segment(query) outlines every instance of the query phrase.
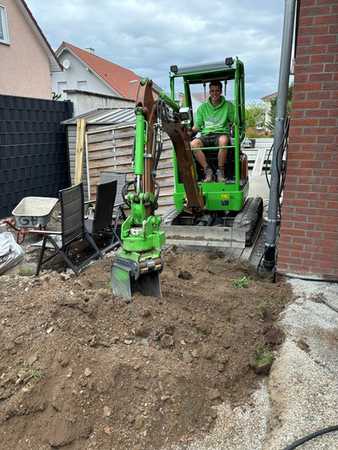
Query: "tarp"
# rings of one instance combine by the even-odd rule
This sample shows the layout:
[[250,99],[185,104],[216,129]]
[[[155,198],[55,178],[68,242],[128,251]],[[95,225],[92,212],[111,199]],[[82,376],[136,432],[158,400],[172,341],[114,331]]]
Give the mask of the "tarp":
[[2,232],[0,235],[0,275],[16,265],[21,262],[24,256],[24,251],[19,244],[17,244],[15,240],[13,235],[9,232]]

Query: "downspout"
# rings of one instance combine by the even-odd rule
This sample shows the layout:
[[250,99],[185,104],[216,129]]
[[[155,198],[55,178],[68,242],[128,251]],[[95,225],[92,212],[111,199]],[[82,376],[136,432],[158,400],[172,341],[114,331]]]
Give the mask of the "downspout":
[[268,217],[265,238],[265,245],[263,261],[264,268],[268,270],[273,270],[276,265],[276,251],[277,229],[279,222],[279,203],[281,179],[282,158],[283,156],[282,148],[284,139],[284,133],[287,110],[288,91],[293,40],[293,36],[295,19],[295,12],[296,0],[285,0],[284,20],[282,41],[280,65],[279,77],[278,94],[276,108],[275,131],[274,135],[272,161],[271,164],[271,184],[269,198]]

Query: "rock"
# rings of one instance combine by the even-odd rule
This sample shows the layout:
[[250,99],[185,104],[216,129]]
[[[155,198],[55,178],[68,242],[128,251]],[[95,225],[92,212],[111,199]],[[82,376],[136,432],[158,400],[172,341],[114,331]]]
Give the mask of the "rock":
[[49,443],[52,448],[57,448],[66,446],[70,444],[74,441],[82,438],[84,439],[88,438],[92,431],[92,427],[86,423],[79,425],[75,426],[64,418],[60,417],[53,420],[53,424],[47,429],[47,439]]
[[173,336],[172,336],[168,334],[165,334],[161,337],[160,342],[161,346],[164,350],[166,348],[170,348],[174,346],[174,340]]
[[60,352],[57,356],[57,360],[61,366],[62,367],[67,367],[70,361],[69,356],[61,353]]
[[112,431],[112,428],[108,426],[105,426],[103,430],[105,434],[110,435],[111,435]]
[[310,348],[308,344],[303,339],[299,339],[296,343],[296,344],[299,348],[307,353],[311,352],[310,351]]
[[87,377],[91,376],[92,372],[89,368],[86,368],[84,372],[85,377]]
[[5,350],[10,351],[14,349],[15,348],[15,344],[14,341],[10,340],[6,340],[8,341],[5,341],[3,345],[4,345]]
[[103,417],[110,417],[112,413],[111,407],[110,409],[108,406],[104,406],[103,411]]
[[164,334],[166,334],[173,335],[175,330],[175,325],[171,324],[167,324],[166,326],[165,324],[164,330]]
[[130,414],[127,418],[127,420],[129,424],[133,424],[135,422],[135,418],[131,415]]
[[51,327],[49,327],[46,331],[47,334],[49,334],[53,332],[54,328],[52,325]]
[[143,428],[144,424],[145,424],[145,420],[142,416],[138,416],[135,420],[135,428],[139,430],[142,428]]
[[191,363],[193,361],[193,357],[191,355],[188,351],[184,351],[186,352],[183,352],[183,361],[186,363]]
[[218,414],[216,409],[212,408],[212,410],[210,416],[211,419],[214,420],[218,417]]
[[66,271],[64,274],[63,272],[60,276],[61,280],[65,281],[70,279],[71,277],[71,273],[69,272],[67,273]]
[[219,389],[209,389],[208,393],[208,397],[211,401],[215,400],[220,399],[221,396],[219,391],[217,390]]
[[187,271],[184,271],[180,270],[178,274],[178,278],[185,280],[191,280],[193,277],[191,273]]
[[14,339],[14,343],[17,345],[21,345],[23,342],[24,341],[23,336],[19,336]]
[[147,318],[151,316],[151,312],[149,310],[145,309],[146,310],[142,310],[140,313],[140,316],[144,318]]
[[111,291],[109,289],[105,289],[101,288],[101,290],[100,288],[96,294],[96,297],[97,301],[108,301],[112,296]]
[[133,341],[132,339],[125,339],[123,342],[125,343],[123,344],[130,345],[134,342]]
[[148,328],[143,326],[140,326],[135,329],[135,335],[138,337],[147,338],[151,333],[151,329]]
[[204,359],[208,360],[212,360],[214,358],[215,354],[213,350],[207,346],[203,346],[201,350],[201,355]]
[[36,362],[38,358],[37,354],[34,354],[30,356],[27,360],[28,365],[31,366]]

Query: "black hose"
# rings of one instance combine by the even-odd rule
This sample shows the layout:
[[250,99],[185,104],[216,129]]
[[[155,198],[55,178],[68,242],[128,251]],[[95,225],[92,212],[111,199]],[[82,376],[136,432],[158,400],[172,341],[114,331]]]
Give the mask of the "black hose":
[[331,432],[338,431],[338,424],[334,426],[328,427],[321,430],[319,430],[308,435],[296,441],[290,445],[284,448],[283,450],[292,450],[309,441],[324,434]]

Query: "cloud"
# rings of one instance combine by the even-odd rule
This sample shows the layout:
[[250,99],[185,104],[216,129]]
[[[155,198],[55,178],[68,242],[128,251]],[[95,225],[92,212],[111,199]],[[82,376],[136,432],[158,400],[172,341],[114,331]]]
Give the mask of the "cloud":
[[249,101],[253,101],[276,90],[278,73],[283,17],[283,3],[269,0],[236,0],[205,2],[194,0],[142,0],[99,0],[95,3],[91,0],[60,0],[56,2],[47,2],[43,0],[25,0],[52,46],[56,49],[62,41],[67,41],[82,48],[94,47],[96,54],[135,71],[142,76],[152,77],[157,84],[168,89],[168,72],[171,64],[190,65],[224,60],[225,56],[237,56],[245,62],[247,78],[246,96]]

